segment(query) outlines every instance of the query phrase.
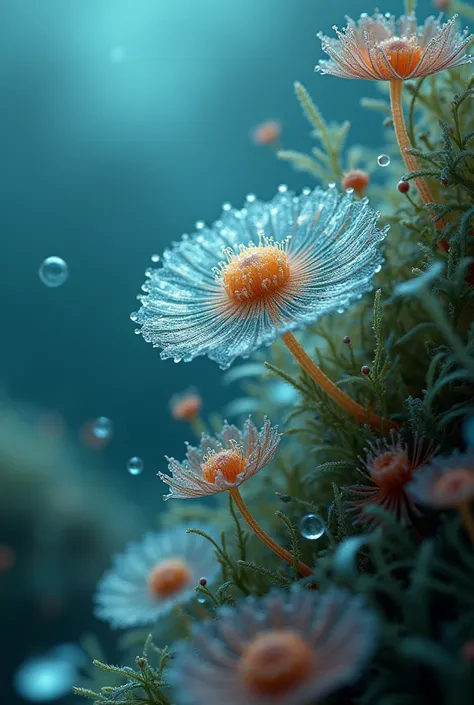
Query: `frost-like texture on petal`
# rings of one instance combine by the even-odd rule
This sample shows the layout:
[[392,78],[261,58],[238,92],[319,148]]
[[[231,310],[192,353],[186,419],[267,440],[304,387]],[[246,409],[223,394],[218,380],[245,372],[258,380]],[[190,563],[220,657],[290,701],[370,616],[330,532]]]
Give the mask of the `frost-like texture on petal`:
[[426,506],[437,508],[457,507],[474,501],[474,450],[470,450],[463,454],[456,452],[449,456],[437,457],[420,472],[416,474],[408,487],[409,492],[414,501]]
[[[247,357],[262,345],[268,345],[283,333],[303,327],[331,312],[341,312],[371,288],[374,273],[380,270],[383,259],[377,247],[388,231],[376,228],[378,216],[365,199],[356,202],[349,193],[339,197],[336,188],[308,190],[298,197],[281,186],[280,191],[270,203],[263,203],[251,198],[241,211],[227,207],[212,228],[203,228],[191,236],[187,236],[164,253],[162,268],[148,271],[149,277],[143,286],[142,307],[132,318],[140,324],[143,339],[162,349],[161,358],[189,361],[199,355],[206,355],[226,369],[237,357]],[[229,296],[225,286],[225,272],[229,262],[250,248],[254,251],[267,246],[279,247],[287,262],[289,274],[282,282],[272,273],[258,282],[269,293],[252,299],[244,287],[238,294],[241,300]]]
[[[344,590],[334,589],[325,594],[318,594],[305,590],[289,592],[273,591],[264,597],[256,599],[248,598],[239,602],[235,609],[222,608],[217,612],[218,619],[194,626],[190,641],[178,645],[176,657],[170,670],[170,680],[182,702],[188,705],[277,705],[302,705],[315,702],[357,679],[375,648],[375,617],[364,605],[361,599]],[[269,693],[257,692],[243,675],[242,658],[261,633],[268,634],[288,633],[302,640],[311,661],[310,668],[298,680],[288,683],[282,678]]]
[[[158,473],[159,478],[172,489],[163,499],[177,498],[182,499],[200,497],[219,493],[240,485],[261,470],[273,459],[281,438],[276,426],[272,426],[269,420],[265,418],[263,427],[259,432],[249,417],[242,432],[234,426],[225,422],[222,431],[214,437],[203,434],[199,448],[187,446],[186,459],[181,463],[172,458],[167,458],[170,474]],[[232,481],[226,478],[224,470],[225,459],[223,463],[223,469],[219,471],[219,452],[237,448],[241,458],[240,471]],[[211,454],[214,458],[217,470],[214,482],[204,479],[202,467]]]
[[340,31],[335,27],[337,40],[319,33],[323,51],[330,56],[330,60],[320,60],[316,70],[324,74],[329,74],[345,78],[375,80],[404,80],[425,76],[469,62],[472,58],[464,53],[472,37],[467,31],[457,32],[455,16],[442,25],[441,18],[428,17],[423,26],[418,26],[415,15],[403,16],[397,21],[393,15],[376,12],[373,17],[363,13],[357,22],[349,19],[346,27]]
[[[186,533],[187,526],[183,525],[158,533],[147,533],[140,542],[131,542],[123,553],[115,556],[112,567],[103,577],[99,583],[95,597],[95,616],[109,622],[114,628],[123,628],[153,623],[160,617],[168,612],[176,605],[183,604],[193,597],[195,587],[203,575],[211,584],[218,572],[218,565],[215,560],[214,550],[210,542],[198,535]],[[160,599],[149,590],[149,578],[154,568],[167,559],[179,560],[183,562],[189,572],[189,581],[181,590]],[[213,535],[212,527],[199,525],[194,527]]]

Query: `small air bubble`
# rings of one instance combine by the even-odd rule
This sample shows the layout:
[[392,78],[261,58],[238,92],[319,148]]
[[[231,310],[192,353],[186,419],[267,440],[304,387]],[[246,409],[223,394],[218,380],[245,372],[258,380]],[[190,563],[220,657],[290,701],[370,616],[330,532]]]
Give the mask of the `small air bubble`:
[[204,221],[196,221],[195,226],[196,230],[200,230],[204,229],[205,225]]
[[223,203],[222,207],[224,211],[230,211],[232,207],[230,203],[228,202],[224,202],[226,203]]
[[161,257],[157,254],[152,254],[151,257],[152,262],[156,263],[159,262],[160,258]]
[[43,261],[40,266],[38,272],[41,282],[50,288],[55,288],[61,286],[68,279],[68,267],[66,262],[62,258],[54,256],[50,256]]
[[110,419],[101,415],[100,417],[96,418],[93,424],[92,431],[95,437],[103,439],[112,436],[112,423]]
[[248,193],[246,197],[246,201],[249,203],[253,203],[256,199],[256,198],[255,194],[251,193]]
[[303,537],[312,540],[318,539],[324,534],[326,529],[325,524],[321,516],[317,514],[311,513],[301,517],[299,528]]
[[145,271],[145,276],[147,277],[151,277],[153,273],[153,269],[151,268],[147,268]]
[[279,193],[286,193],[288,189],[288,186],[284,184],[280,184],[278,188]]
[[305,187],[302,192],[303,195],[308,196],[311,194],[311,189],[307,187]]
[[138,319],[138,313],[136,312],[132,312],[130,315],[130,320],[134,322],[136,322]]
[[346,189],[345,188],[345,193],[348,195],[350,195],[354,193],[354,188],[350,187]]
[[136,456],[130,458],[127,462],[127,469],[129,473],[134,476],[141,474],[143,470],[144,465],[142,459]]
[[134,333],[135,335],[139,335],[141,333],[141,329],[137,328],[138,329],[134,329]]
[[389,156],[385,154],[378,155],[377,162],[380,167],[384,168],[389,166],[391,161]]
[[336,185],[335,182],[329,182],[328,184],[328,188],[330,189],[334,189]]

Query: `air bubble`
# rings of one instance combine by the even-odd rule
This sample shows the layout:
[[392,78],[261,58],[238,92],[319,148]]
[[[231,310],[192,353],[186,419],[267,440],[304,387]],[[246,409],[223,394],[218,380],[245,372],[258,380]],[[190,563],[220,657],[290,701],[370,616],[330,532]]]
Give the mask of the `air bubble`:
[[256,198],[255,194],[251,193],[248,193],[246,197],[246,201],[249,203],[253,203],[256,199]]
[[143,470],[144,465],[141,458],[136,456],[132,456],[127,462],[127,469],[130,474],[134,476],[141,474]]
[[61,286],[67,279],[69,273],[67,263],[62,258],[55,256],[50,256],[43,261],[40,266],[38,272],[41,281],[48,287],[53,288]]
[[195,226],[196,230],[200,230],[204,229],[205,225],[204,221],[196,221]]
[[161,257],[157,254],[152,254],[151,257],[152,262],[156,263],[159,262],[160,258]]
[[134,322],[136,322],[138,319],[138,313],[136,312],[132,312],[130,315],[130,320]]
[[384,168],[389,166],[391,161],[389,156],[385,154],[378,155],[377,162],[380,167]]
[[328,184],[328,188],[330,189],[334,189],[336,185],[335,182],[329,182]]
[[112,431],[113,427],[110,419],[104,416],[100,416],[94,421],[92,429],[93,435],[97,438],[103,439],[108,438],[112,435]]
[[325,532],[325,524],[321,516],[317,514],[311,513],[302,517],[299,527],[300,528],[300,532],[304,538],[311,540],[319,539]]
[[286,193],[288,190],[288,186],[284,184],[280,184],[278,188],[279,193]]
[[307,187],[305,187],[302,192],[303,195],[308,196],[311,194],[311,189]]
[[222,206],[223,210],[227,212],[231,210],[232,207],[230,203],[228,202],[224,202]]

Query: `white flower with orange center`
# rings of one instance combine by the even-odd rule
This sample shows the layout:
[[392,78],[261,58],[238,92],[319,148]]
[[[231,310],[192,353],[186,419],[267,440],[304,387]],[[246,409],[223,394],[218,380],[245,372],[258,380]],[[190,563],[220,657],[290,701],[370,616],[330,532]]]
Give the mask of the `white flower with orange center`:
[[378,246],[388,230],[376,227],[378,215],[365,200],[355,201],[349,193],[341,197],[335,188],[306,190],[298,198],[282,185],[277,196],[269,203],[258,202],[252,194],[241,211],[225,206],[221,218],[210,229],[199,223],[197,233],[185,237],[170,250],[164,252],[162,268],[147,271],[148,279],[143,286],[142,307],[131,319],[141,325],[141,333],[146,341],[162,349],[161,358],[189,361],[199,355],[207,355],[225,369],[239,356],[248,357],[261,346],[270,344],[280,336],[304,368],[332,399],[361,422],[381,427],[381,420],[357,403],[325,375],[303,350],[291,332],[311,324],[325,314],[341,312],[371,289],[374,274],[380,270],[383,261]]
[[[357,23],[349,18],[347,27],[341,31],[334,27],[338,39],[331,38],[319,33],[323,49],[329,56],[330,60],[320,60],[316,70],[323,74],[328,74],[344,78],[389,81],[391,107],[394,129],[401,155],[409,172],[418,171],[419,167],[416,157],[410,153],[411,145],[403,115],[402,96],[402,87],[405,80],[423,77],[470,62],[472,57],[465,53],[466,48],[473,38],[466,30],[458,33],[455,16],[442,25],[441,18],[428,17],[423,26],[418,26],[414,12],[397,20],[393,15],[376,12],[372,18],[364,12]],[[415,183],[421,198],[434,218],[437,214],[430,206],[436,202],[424,177],[416,177]],[[449,244],[444,236],[437,241],[441,250],[447,251]],[[446,224],[443,218],[436,218],[434,225],[439,230],[443,230]]]
[[[261,527],[249,511],[239,491],[239,486],[264,468],[273,458],[282,436],[266,417],[260,433],[249,417],[241,431],[236,427],[225,422],[222,431],[213,437],[203,433],[200,448],[187,446],[186,459],[181,463],[173,458],[167,458],[171,475],[158,473],[159,478],[172,489],[163,499],[184,499],[202,497],[228,491],[244,519],[257,536],[276,554],[283,560],[293,565],[293,555],[274,541]],[[300,573],[307,576],[312,574],[312,570],[304,563],[299,562]]]
[[[152,623],[176,606],[185,603],[194,596],[194,589],[203,575],[211,583],[219,572],[212,545],[201,536],[186,533],[186,526],[179,526],[162,532],[146,534],[141,541],[129,544],[124,553],[115,556],[112,568],[105,574],[99,583],[95,597],[95,613],[97,617],[111,623],[112,627],[123,628]],[[201,530],[212,534],[212,529],[207,526],[198,526]]]
[[323,50],[330,56],[330,60],[320,60],[316,70],[324,73],[346,78],[376,80],[405,80],[425,76],[469,62],[471,57],[465,54],[466,47],[472,39],[467,30],[458,33],[454,16],[443,25],[440,18],[428,17],[422,26],[418,25],[415,15],[403,16],[397,21],[395,17],[389,13],[383,14],[377,12],[371,17],[364,12],[356,22],[349,18],[346,28],[341,31],[334,27],[338,39],[330,38],[319,32]]
[[432,463],[426,466],[421,473],[417,473],[408,487],[408,491],[415,502],[434,509],[442,509],[457,508],[460,514],[466,530],[474,545],[474,519],[472,511],[472,505],[474,501],[474,450],[470,449],[465,453],[454,452],[451,456],[435,458]]
[[170,672],[171,683],[185,705],[223,705],[303,705],[316,702],[357,679],[371,655],[374,647],[375,619],[359,598],[344,590],[335,589],[322,595],[305,590],[290,592],[274,591],[262,598],[241,600],[234,609],[222,608],[217,612],[217,619],[194,627],[190,641],[179,645]]

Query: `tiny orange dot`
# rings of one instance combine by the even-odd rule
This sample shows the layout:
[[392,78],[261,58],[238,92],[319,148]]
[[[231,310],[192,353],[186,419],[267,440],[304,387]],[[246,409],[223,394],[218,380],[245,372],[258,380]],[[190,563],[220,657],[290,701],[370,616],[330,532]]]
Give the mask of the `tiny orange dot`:
[[245,467],[245,460],[241,451],[236,449],[230,449],[221,451],[210,456],[206,462],[202,466],[202,471],[204,479],[208,482],[215,483],[219,471],[227,482],[235,482],[239,473],[243,471]]
[[245,648],[239,662],[239,672],[245,684],[249,690],[257,694],[267,696],[276,696],[287,692],[297,686],[309,676],[313,667],[314,656],[312,646],[300,637],[299,633],[289,630],[270,630],[259,633]]
[[191,577],[191,572],[188,567],[182,560],[176,559],[166,559],[156,565],[150,574],[148,580],[149,589],[151,594],[157,598],[164,598],[169,597],[180,591],[190,583]]
[[370,180],[368,174],[365,172],[357,169],[349,172],[343,177],[341,184],[344,189],[352,188],[358,196],[362,196],[366,187],[368,186]]
[[202,401],[199,395],[189,393],[178,399],[172,400],[170,404],[172,416],[178,420],[182,420],[191,421],[195,419],[200,410],[202,405]]
[[290,269],[287,257],[284,251],[275,246],[267,245],[259,247],[249,247],[244,250],[229,263],[223,274],[223,284],[230,299],[240,303],[252,303],[265,298],[273,294],[287,282],[290,276]]
[[270,120],[258,126],[252,133],[253,139],[255,143],[260,145],[271,144],[279,139],[281,132],[281,126],[279,122],[275,120]]
[[377,485],[383,489],[390,490],[401,488],[411,480],[413,469],[406,452],[401,451],[399,452],[387,451],[375,457],[370,465],[369,471],[372,478]]

